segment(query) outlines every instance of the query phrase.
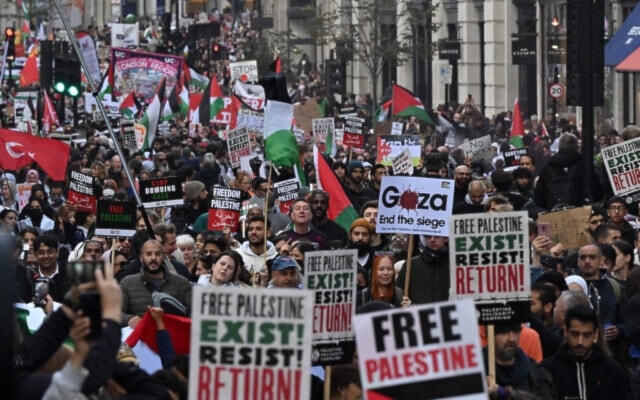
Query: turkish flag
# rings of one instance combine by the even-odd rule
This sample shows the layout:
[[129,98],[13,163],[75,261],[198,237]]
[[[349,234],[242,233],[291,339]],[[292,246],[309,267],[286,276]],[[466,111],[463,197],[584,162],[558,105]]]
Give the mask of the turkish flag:
[[[190,350],[190,338],[191,318],[177,316],[169,314],[164,314],[163,319],[166,329],[170,335],[174,350],[177,355],[189,354]],[[148,310],[125,341],[130,347],[134,347],[140,340],[144,343],[156,353],[159,351],[156,338],[157,328],[155,323]]]
[[32,135],[21,133],[6,129],[0,129],[0,167],[8,170],[15,171],[35,161],[54,181],[64,181],[70,152],[70,147],[66,144],[60,141],[54,139],[40,138]]

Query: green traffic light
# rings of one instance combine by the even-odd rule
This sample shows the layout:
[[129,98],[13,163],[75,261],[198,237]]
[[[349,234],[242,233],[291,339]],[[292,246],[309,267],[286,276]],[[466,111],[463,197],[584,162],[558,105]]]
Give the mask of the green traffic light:
[[78,87],[74,86],[69,86],[67,89],[67,94],[72,97],[77,97],[80,93]]
[[64,83],[62,82],[56,82],[54,86],[55,91],[59,93],[64,93],[66,88]]

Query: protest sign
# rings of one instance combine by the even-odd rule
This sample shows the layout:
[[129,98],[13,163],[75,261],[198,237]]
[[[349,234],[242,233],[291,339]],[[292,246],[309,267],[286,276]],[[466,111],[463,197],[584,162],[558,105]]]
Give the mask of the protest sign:
[[589,220],[592,210],[591,206],[570,208],[539,214],[537,221],[539,223],[544,222],[549,224],[551,241],[555,243],[562,243],[563,247],[572,249],[581,247],[592,240],[589,231]]
[[264,131],[264,117],[263,113],[246,109],[239,109],[237,119],[237,124],[236,124],[238,128],[247,128],[250,132],[254,132],[261,135]]
[[138,144],[136,140],[135,129],[135,121],[127,119],[120,119],[120,133],[122,140],[123,146],[131,151],[135,152],[138,148]]
[[184,204],[181,178],[173,176],[164,177],[139,181],[140,196],[144,206],[148,208],[155,208],[173,206],[178,206]]
[[244,156],[251,155],[251,145],[248,130],[245,128],[238,128],[227,132],[227,143],[229,158],[233,168],[236,168],[240,166],[240,157]]
[[258,76],[259,78],[257,60],[249,60],[251,61],[234,62],[229,64],[229,67],[231,80],[236,80],[240,81],[244,83],[251,82],[258,82]]
[[312,119],[313,129],[313,139],[320,151],[324,153],[329,135],[332,135],[335,130],[335,122],[334,118],[322,118],[318,119]]
[[417,135],[403,135],[399,136],[395,135],[377,135],[377,155],[376,162],[388,166],[392,166],[394,157],[401,153],[406,149],[410,150],[413,165],[416,166],[419,164],[421,158],[422,138]]
[[487,400],[487,395],[483,359],[478,332],[476,312],[471,300],[418,305],[408,308],[387,310],[355,316],[354,323],[358,352],[358,360],[362,385],[366,399],[460,399]]
[[212,199],[210,205],[208,220],[208,230],[215,231],[222,231],[226,228],[230,228],[232,232],[237,230],[240,213],[242,191],[238,189],[232,189],[217,185],[214,185],[212,189]]
[[413,167],[411,154],[409,150],[405,149],[404,151],[394,157],[392,161],[393,163],[393,175],[407,175],[411,176],[414,172],[414,167]]
[[92,213],[96,213],[97,209],[97,202],[95,190],[96,185],[95,178],[92,176],[71,170],[70,172],[69,187],[67,195],[68,203],[76,207],[77,210],[80,211]]
[[604,148],[601,152],[604,164],[613,190],[616,195],[625,197],[627,204],[637,203],[640,199],[640,137],[632,140],[627,141]]
[[355,105],[351,104],[341,106],[339,112],[338,117],[341,118],[352,117],[356,117],[357,115],[357,110]]
[[364,129],[365,119],[361,118],[347,117],[344,122],[343,135],[343,140],[342,138],[343,145],[348,146],[362,147],[364,143]]
[[449,236],[449,219],[453,206],[454,180],[414,177],[384,176],[381,183],[378,214],[376,228],[376,233],[399,233],[444,236]]
[[354,248],[347,250],[319,251],[305,253],[305,282],[304,287],[315,292],[315,304],[313,312],[313,344],[312,361],[313,365],[323,365],[346,364],[352,362],[355,349],[355,339],[352,326],[356,289],[357,252]]
[[31,193],[31,191],[33,184],[29,183],[25,183],[23,184],[16,184],[16,188],[18,197],[18,203],[21,210],[28,204]]
[[312,132],[312,120],[315,118],[320,118],[320,114],[317,102],[314,97],[306,100],[304,104],[300,103],[294,105],[294,119],[297,127],[304,130],[306,132]]
[[139,42],[139,26],[137,22],[132,24],[110,23],[111,35],[111,46],[113,47],[134,48],[138,46]]
[[453,292],[457,299],[466,298],[474,299],[480,312],[480,322],[486,324],[501,322],[521,322],[529,319],[530,289],[528,214],[524,212],[489,213],[454,215],[451,220],[450,251],[450,281]]
[[527,149],[521,148],[523,149],[516,149],[503,152],[504,161],[504,165],[506,170],[509,168],[514,169],[519,166],[519,160],[521,155],[527,154]]
[[391,133],[391,135],[401,135],[403,130],[403,124],[400,122],[392,122]]
[[282,214],[288,215],[290,208],[293,203],[298,197],[299,192],[300,188],[300,182],[296,178],[293,178],[278,182],[273,184],[275,193],[274,192],[275,199],[280,200],[280,204],[279,209]]
[[477,161],[484,160],[490,162],[493,156],[491,144],[491,137],[488,135],[471,140],[465,139],[462,145],[462,149],[466,157],[470,158],[473,161]]
[[256,85],[244,83],[236,79],[233,90],[234,94],[247,106],[253,111],[259,111],[263,110],[266,96],[264,88],[260,85]]
[[[241,156],[240,161],[240,169],[243,171],[250,171],[255,175],[253,176],[267,177],[267,168],[265,168],[264,157],[262,154],[253,154],[248,156]],[[253,166],[258,164],[252,164],[252,160],[256,161],[259,160],[260,162],[259,166],[255,171]]]
[[193,292],[190,369],[192,378],[189,388],[189,400],[230,399],[243,400],[260,399],[296,400],[309,398],[310,389],[311,327],[312,323],[313,295],[312,291],[289,289],[268,289],[194,286]]
[[336,128],[335,131],[335,136],[336,144],[343,145],[344,133],[344,129],[340,128]]
[[96,227],[95,231],[96,235],[112,237],[120,236],[123,237],[131,237],[135,233],[136,217],[136,203],[128,201],[99,200],[97,206],[97,212]]
[[392,122],[390,121],[379,121],[381,122],[376,122],[373,129],[374,129],[374,134],[377,135],[390,135],[392,132]]

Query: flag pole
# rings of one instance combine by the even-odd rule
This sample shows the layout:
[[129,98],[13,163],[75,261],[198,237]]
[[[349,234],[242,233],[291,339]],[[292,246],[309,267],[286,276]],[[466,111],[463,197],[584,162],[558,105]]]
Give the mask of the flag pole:
[[59,0],[52,0],[58,12],[60,19],[64,26],[69,41],[85,75],[98,109],[106,125],[109,134],[113,142],[114,147],[119,157],[121,158],[124,171],[128,180],[134,189],[133,192],[139,211],[140,210],[148,232],[151,238],[155,238],[152,226],[139,194],[135,187],[134,181],[129,169],[128,163],[124,162],[126,159],[119,144],[99,94],[99,90],[94,82],[92,77],[84,60],[77,40],[70,26],[65,12]]

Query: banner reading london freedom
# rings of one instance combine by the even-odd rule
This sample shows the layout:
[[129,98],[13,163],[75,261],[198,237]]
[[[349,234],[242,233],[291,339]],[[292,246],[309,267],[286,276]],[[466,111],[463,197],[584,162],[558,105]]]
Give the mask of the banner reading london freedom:
[[488,324],[503,322],[524,322],[530,319],[530,286],[528,214],[523,212],[486,213],[455,215],[451,218],[450,240],[449,244],[451,289],[456,299],[469,298],[475,300],[481,323]]
[[355,311],[357,252],[354,248],[346,250],[316,251],[305,253],[305,282],[304,287],[315,292],[315,305],[313,311],[313,344],[312,359],[313,365],[328,365],[352,363],[355,347],[355,338],[352,323]]
[[193,293],[190,368],[192,378],[189,387],[189,400],[229,399],[242,400],[259,399],[295,400],[308,398],[310,392],[311,338],[313,295],[312,291],[289,289],[268,289],[194,286]]
[[133,91],[138,98],[143,97],[148,103],[152,100],[162,77],[166,77],[166,96],[168,97],[174,86],[179,80],[183,71],[183,58],[167,54],[158,54],[119,48],[111,48],[111,66],[109,79],[112,84],[114,96],[119,99],[124,95]]
[[632,140],[627,141],[604,148],[601,152],[604,164],[613,190],[616,195],[624,197],[628,205],[640,201],[640,137]]

